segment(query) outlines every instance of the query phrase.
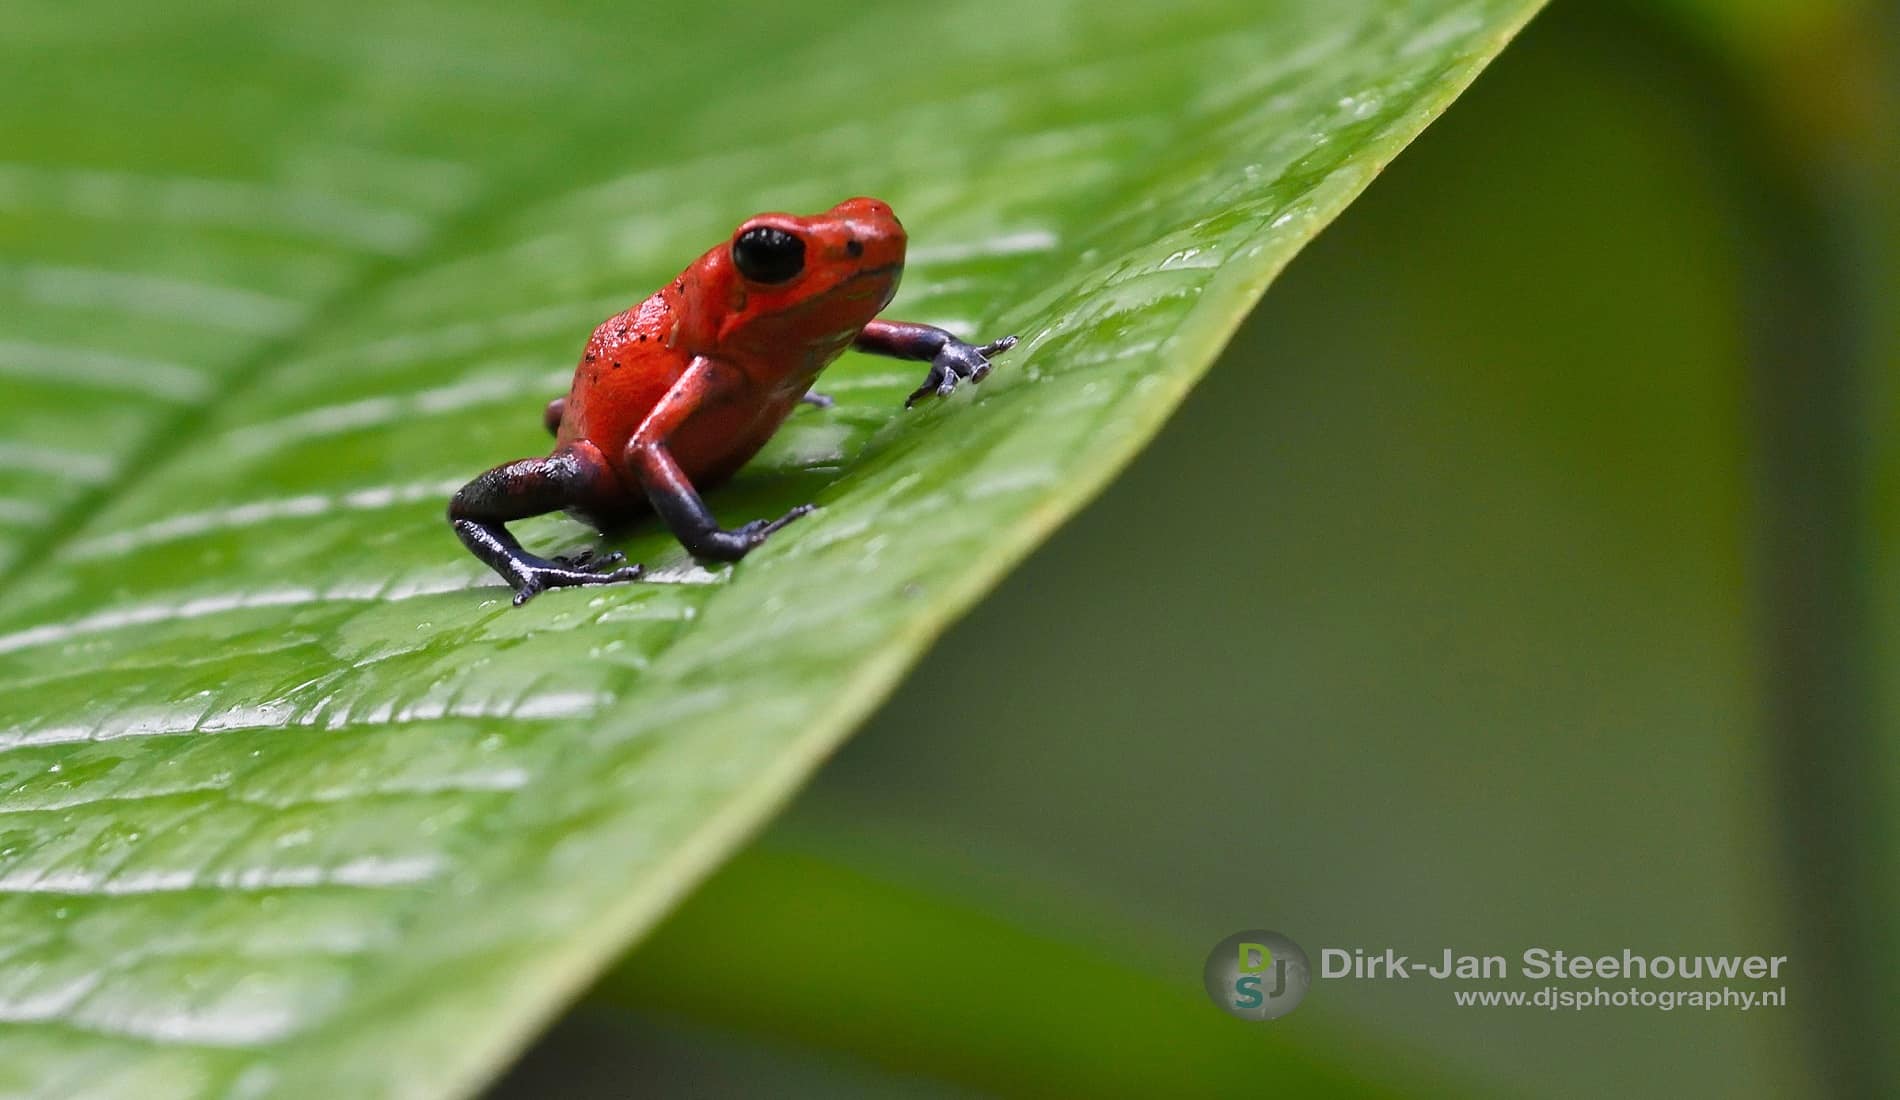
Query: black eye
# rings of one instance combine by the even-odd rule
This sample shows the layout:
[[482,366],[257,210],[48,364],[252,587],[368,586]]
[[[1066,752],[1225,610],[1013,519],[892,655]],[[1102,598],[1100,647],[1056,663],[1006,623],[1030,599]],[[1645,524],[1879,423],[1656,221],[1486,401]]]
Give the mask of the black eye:
[[755,282],[769,284],[783,283],[797,276],[804,268],[805,244],[799,237],[774,227],[758,226],[741,233],[734,242],[731,252],[735,266],[746,278]]

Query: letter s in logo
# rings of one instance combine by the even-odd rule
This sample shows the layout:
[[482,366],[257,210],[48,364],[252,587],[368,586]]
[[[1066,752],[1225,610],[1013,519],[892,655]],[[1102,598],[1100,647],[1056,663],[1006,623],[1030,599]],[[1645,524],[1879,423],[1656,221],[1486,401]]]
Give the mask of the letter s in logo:
[[1257,976],[1246,976],[1238,979],[1235,983],[1235,992],[1234,1007],[1240,1009],[1259,1009],[1264,1003],[1264,997],[1260,989],[1261,981]]

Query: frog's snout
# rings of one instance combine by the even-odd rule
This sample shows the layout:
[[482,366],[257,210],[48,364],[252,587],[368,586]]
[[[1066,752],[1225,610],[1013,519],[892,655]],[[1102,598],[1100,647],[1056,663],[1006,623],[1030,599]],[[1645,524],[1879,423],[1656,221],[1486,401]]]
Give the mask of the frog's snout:
[[880,200],[863,197],[846,200],[833,208],[826,219],[841,230],[832,243],[835,260],[866,271],[895,267],[903,263],[907,241],[905,230],[889,206]]

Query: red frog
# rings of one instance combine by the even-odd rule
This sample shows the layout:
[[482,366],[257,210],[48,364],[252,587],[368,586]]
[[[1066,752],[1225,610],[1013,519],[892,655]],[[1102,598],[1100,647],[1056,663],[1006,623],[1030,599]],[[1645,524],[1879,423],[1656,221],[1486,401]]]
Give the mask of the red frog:
[[637,580],[644,570],[619,554],[542,558],[527,552],[504,526],[506,522],[563,509],[605,531],[652,511],[699,558],[734,562],[814,506],[800,505],[783,516],[724,529],[699,494],[729,477],[756,454],[801,402],[826,406],[830,400],[809,391],[818,374],[848,348],[932,364],[922,384],[905,402],[950,394],[961,380],[982,381],[992,358],[1016,344],[1013,335],[977,347],[929,325],[875,319],[896,293],[905,257],[906,232],[886,202],[855,197],[811,218],[772,212],[752,217],[653,296],[600,324],[589,340],[567,396],[549,403],[544,418],[557,443],[550,455],[498,465],[462,487],[448,507],[450,523],[465,546],[510,583],[518,606],[546,589]]

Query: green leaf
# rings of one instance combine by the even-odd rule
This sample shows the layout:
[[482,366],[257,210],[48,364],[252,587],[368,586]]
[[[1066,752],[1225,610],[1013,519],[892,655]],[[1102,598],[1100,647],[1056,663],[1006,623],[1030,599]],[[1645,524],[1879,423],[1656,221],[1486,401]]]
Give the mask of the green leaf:
[[840,1051],[895,1074],[922,1075],[1000,1096],[1225,1097],[1249,1095],[1268,1079],[1284,1094],[1305,1097],[1479,1097],[1489,1093],[1468,1080],[1424,1072],[1398,1050],[1382,1050],[1362,1032],[1317,1026],[1304,1014],[1297,1032],[1261,1028],[1214,1012],[1199,984],[1198,961],[1168,957],[1163,979],[1147,973],[1131,952],[1075,943],[1076,933],[1020,926],[961,899],[891,881],[766,838],[738,855],[655,930],[649,942],[605,978],[593,995],[598,1000],[798,1043],[800,1049]]
[[[152,1097],[206,1092],[434,1096],[469,1092],[762,822],[964,608],[1095,491],[1150,437],[1276,272],[1468,83],[1537,6],[1534,0],[1445,0],[1410,5],[1196,1],[1107,17],[1090,5],[966,2],[855,14],[762,2],[689,15],[579,6],[445,6],[398,1],[344,10],[334,4],[109,10],[9,4],[0,186],[0,513],[6,524],[0,634],[0,1091]],[[756,209],[816,209],[854,192],[889,198],[912,230],[913,262],[892,315],[1024,340],[981,389],[904,413],[915,368],[853,355],[825,375],[837,409],[803,413],[712,506],[729,523],[814,499],[822,508],[734,569],[702,569],[651,526],[615,543],[667,583],[552,593],[517,611],[441,523],[445,495],[488,464],[546,450],[538,418],[594,322],[647,292]],[[590,538],[570,520],[518,525],[530,546],[566,549]]]

